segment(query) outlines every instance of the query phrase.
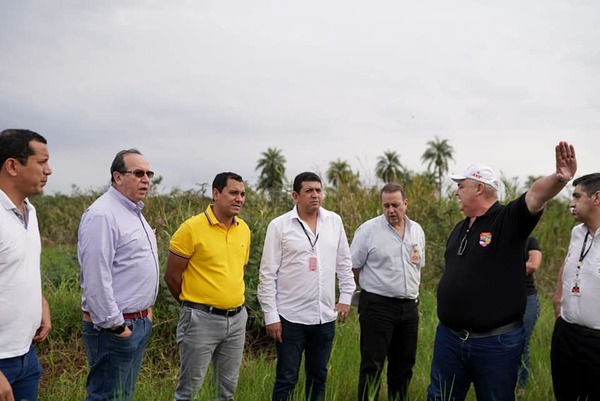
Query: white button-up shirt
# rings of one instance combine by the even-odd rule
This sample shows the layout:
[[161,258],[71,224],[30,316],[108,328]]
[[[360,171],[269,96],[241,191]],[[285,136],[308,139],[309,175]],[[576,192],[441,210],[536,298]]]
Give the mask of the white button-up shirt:
[[308,224],[300,220],[296,207],[289,212],[272,220],[268,227],[265,239],[260,269],[260,278],[257,295],[265,315],[265,323],[269,325],[280,321],[280,315],[290,322],[309,325],[327,323],[335,320],[337,316],[335,310],[335,279],[336,273],[339,283],[339,303],[350,304],[352,294],[356,288],[353,278],[350,253],[346,234],[340,216],[323,208],[319,210],[316,233],[311,232]]
[[[564,266],[562,280],[562,289],[561,316],[565,321],[600,331],[600,242],[600,229],[596,231],[594,236],[589,235],[583,251],[584,255],[577,280],[578,263],[581,256],[585,238],[588,228],[583,224],[579,224],[572,229],[569,247]],[[577,282],[579,289],[579,295],[572,295],[572,290]]]

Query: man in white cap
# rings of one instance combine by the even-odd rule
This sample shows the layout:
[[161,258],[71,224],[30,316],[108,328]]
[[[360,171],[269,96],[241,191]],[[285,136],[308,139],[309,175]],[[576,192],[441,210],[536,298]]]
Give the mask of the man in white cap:
[[437,298],[439,324],[436,332],[427,401],[463,401],[472,382],[478,401],[514,401],[518,369],[524,334],[522,319],[526,304],[524,251],[527,239],[536,225],[547,202],[559,193],[576,172],[577,164],[573,146],[561,141],[556,147],[556,167],[555,172],[536,181],[526,193],[506,205],[502,205],[497,201],[498,178],[490,167],[479,164],[471,165],[463,174],[450,176],[458,185],[456,195],[466,218],[455,226],[448,239],[445,254],[445,268],[438,287]]

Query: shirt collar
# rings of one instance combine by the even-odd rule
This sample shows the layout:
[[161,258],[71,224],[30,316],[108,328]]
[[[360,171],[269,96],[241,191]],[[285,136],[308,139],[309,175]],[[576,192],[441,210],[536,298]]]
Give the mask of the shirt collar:
[[3,190],[0,189],[0,203],[5,209],[9,210],[16,209],[16,207],[10,199]]
[[[473,224],[475,224],[475,221],[477,221],[483,218],[486,218],[494,214],[502,208],[502,206],[499,201],[496,201],[491,207],[487,209],[487,210],[484,214],[480,216],[476,216],[475,220],[474,220]],[[467,216],[464,221],[467,226],[468,227],[471,217]]]
[[[212,211],[213,204],[211,204],[206,208],[205,212],[204,212],[208,220],[209,224],[213,225],[217,225],[221,224],[214,214],[213,209]],[[235,215],[232,219],[232,224],[238,227],[239,223],[239,222],[236,216]]]
[[136,203],[133,202],[115,188],[112,186],[110,186],[108,191],[110,195],[116,199],[124,206],[128,209],[135,212],[139,212],[143,209],[144,205],[143,200]]
[[[410,229],[412,223],[409,217],[405,215],[404,217],[405,229]],[[382,219],[384,224],[393,229],[395,228],[390,224],[389,223],[386,218],[385,215],[381,214],[380,216]]]
[[[584,234],[590,231],[589,230],[586,224],[584,223],[580,223],[580,227],[583,234]],[[600,228],[598,228],[594,234],[594,238],[595,237],[600,233]]]
[[[13,212],[27,228],[27,221],[18,208],[17,208],[12,201],[4,191],[0,189],[0,203],[5,209]],[[29,203],[27,198],[25,198],[24,201],[25,212],[28,216],[31,210],[31,206]]]
[[[318,217],[318,221],[322,221],[327,219],[327,215],[326,210],[322,207],[319,208]],[[298,205],[295,205],[292,210],[289,216],[290,219],[296,219],[301,220],[301,219],[298,213],[297,206]]]

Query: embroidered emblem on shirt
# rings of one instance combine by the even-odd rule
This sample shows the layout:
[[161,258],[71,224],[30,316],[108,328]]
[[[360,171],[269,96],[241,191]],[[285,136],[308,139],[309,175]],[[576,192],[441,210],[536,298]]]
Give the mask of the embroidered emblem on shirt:
[[480,246],[485,247],[486,247],[491,243],[492,237],[492,233],[490,232],[481,232],[479,242]]

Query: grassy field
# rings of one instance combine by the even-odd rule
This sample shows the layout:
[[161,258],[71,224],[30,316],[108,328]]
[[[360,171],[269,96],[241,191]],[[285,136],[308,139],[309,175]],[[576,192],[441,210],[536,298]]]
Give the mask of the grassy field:
[[[52,309],[53,329],[47,341],[36,346],[44,369],[40,392],[40,401],[83,400],[87,370],[85,354],[81,340],[81,320],[79,270],[76,254],[77,228],[82,212],[101,193],[76,193],[70,196],[60,195],[36,197],[33,202],[37,207],[43,241],[42,264],[44,291]],[[427,238],[426,267],[422,275],[420,312],[421,320],[417,362],[410,392],[413,401],[424,400],[428,383],[433,340],[437,323],[435,297],[435,290],[443,269],[443,253],[447,236],[453,226],[462,218],[455,197],[438,199],[433,185],[426,177],[416,176],[407,187],[408,215],[423,226]],[[249,265],[246,271],[246,305],[249,311],[247,331],[247,345],[236,400],[259,401],[270,399],[274,376],[273,344],[265,337],[261,312],[255,295],[263,240],[269,221],[292,207],[289,199],[273,202],[248,188],[247,201],[242,216],[251,226],[253,238]],[[566,200],[551,201],[535,232],[544,252],[542,267],[536,277],[541,298],[542,312],[532,340],[530,387],[522,400],[545,401],[553,399],[549,367],[549,346],[554,321],[550,299],[557,272],[565,255],[570,230],[574,223],[566,211]],[[178,373],[178,360],[175,336],[179,308],[162,281],[155,309],[154,331],[145,358],[137,387],[136,401],[171,401]],[[170,236],[185,219],[203,210],[210,201],[196,191],[180,191],[167,195],[154,194],[147,199],[144,214],[157,235],[161,264],[163,268]],[[355,310],[347,323],[338,325],[330,366],[327,400],[344,401],[356,399],[359,361],[357,316]],[[325,207],[341,214],[350,241],[358,225],[379,213],[378,190],[374,188],[340,188],[327,192]],[[209,400],[210,386],[206,382],[198,400]],[[386,401],[385,388],[379,399]],[[298,399],[303,399],[300,383]],[[476,400],[471,393],[468,400]]]
[[[49,345],[38,350],[45,370],[40,389],[40,401],[80,400],[84,398],[86,367],[85,352],[79,338],[75,339],[65,348],[50,339]],[[354,309],[349,319],[345,324],[338,324],[330,365],[327,395],[328,401],[344,401],[356,399],[359,361],[359,350],[358,345],[359,329],[356,313]],[[174,339],[166,341],[155,336],[148,350],[139,379],[135,399],[140,401],[172,399],[178,372],[177,350]],[[530,383],[526,396],[520,399],[530,401],[543,401],[553,399],[549,363],[549,346],[554,321],[549,297],[542,296],[542,314],[534,332],[531,347],[531,366]],[[268,400],[273,386],[275,365],[271,345],[257,354],[246,353],[242,366],[236,399],[243,401]],[[431,290],[422,294],[420,306],[421,320],[417,361],[410,391],[412,401],[424,401],[426,397],[433,340],[437,323],[435,312],[435,296]],[[199,400],[209,400],[210,385],[207,381],[199,396]],[[165,321],[175,319],[175,316],[156,316],[156,326],[166,325]],[[303,399],[302,382],[298,387],[298,400]],[[55,315],[55,330],[60,330],[59,325],[61,317]],[[473,390],[467,400],[475,401]],[[379,400],[387,400],[384,390]],[[73,304],[78,301],[74,295]]]

